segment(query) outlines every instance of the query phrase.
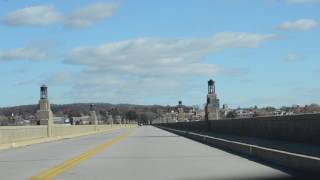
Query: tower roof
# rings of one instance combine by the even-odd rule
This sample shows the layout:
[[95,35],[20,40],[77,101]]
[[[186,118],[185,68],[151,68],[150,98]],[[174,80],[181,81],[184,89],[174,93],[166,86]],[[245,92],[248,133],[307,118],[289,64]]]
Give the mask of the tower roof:
[[94,108],[94,104],[90,104],[90,109],[91,111],[94,110],[95,106]]
[[44,83],[41,87],[47,87]]
[[208,82],[208,85],[213,85],[214,83],[214,82],[211,78]]

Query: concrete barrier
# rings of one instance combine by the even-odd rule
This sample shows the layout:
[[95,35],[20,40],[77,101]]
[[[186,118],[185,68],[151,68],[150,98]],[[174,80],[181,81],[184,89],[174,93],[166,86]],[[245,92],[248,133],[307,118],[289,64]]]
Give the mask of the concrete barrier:
[[22,141],[41,138],[46,138],[47,136],[47,127],[45,126],[3,126],[1,127],[0,128],[0,144],[4,144],[9,143]]
[[226,119],[209,121],[184,122],[157,124],[166,127],[187,130],[206,131],[216,133],[245,136],[252,137],[257,137],[261,138],[281,140],[285,141],[294,142],[313,144],[320,145],[320,114],[303,114],[301,115],[279,116],[259,117],[253,118],[231,119]]
[[122,125],[118,124],[113,125],[78,125],[74,126],[68,125],[54,125],[52,129],[52,136],[48,138],[47,126],[6,126],[0,127],[0,150],[29,145],[39,143],[47,142],[60,139],[76,137],[80,136],[93,134],[106,131],[123,128],[132,127],[137,126],[134,124],[124,124]]
[[176,134],[198,141],[202,143],[233,152],[245,155],[254,158],[259,159],[288,168],[303,173],[320,173],[320,158],[314,157],[282,151],[269,148],[266,148],[254,145],[227,140],[219,138],[212,137],[195,133],[169,128],[158,126],[158,127]]

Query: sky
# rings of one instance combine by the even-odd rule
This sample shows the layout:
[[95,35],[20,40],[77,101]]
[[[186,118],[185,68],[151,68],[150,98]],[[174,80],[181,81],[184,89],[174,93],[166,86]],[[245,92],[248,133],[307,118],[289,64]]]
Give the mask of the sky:
[[176,105],[180,99],[186,105],[203,105],[206,101],[207,81],[212,78],[216,83],[216,92],[221,104],[227,104],[231,107],[270,106],[280,107],[284,105],[320,103],[320,0],[187,0],[121,0],[117,1],[89,0],[57,0],[53,1],[43,0],[0,0],[0,80],[1,84],[0,107],[28,104],[36,104],[39,98],[39,87],[43,84],[48,85],[50,102],[56,104],[87,102],[125,103],[149,105],[155,104],[164,105]]

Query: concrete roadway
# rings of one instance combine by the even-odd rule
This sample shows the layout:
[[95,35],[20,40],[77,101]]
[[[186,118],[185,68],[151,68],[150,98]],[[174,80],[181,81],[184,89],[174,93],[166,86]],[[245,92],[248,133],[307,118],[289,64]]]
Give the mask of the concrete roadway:
[[243,179],[273,177],[290,177],[286,173],[270,167],[247,159],[176,135],[151,126],[144,126],[135,128],[115,130],[104,133],[71,139],[63,140],[47,143],[39,144],[13,149],[0,152],[0,179],[4,179],[8,180],[15,179],[46,178],[61,179],[75,180],[88,179],[99,179],[122,180],[129,179],[133,180],[166,179],[176,179],[180,180],[197,179],[203,180],[212,179]]

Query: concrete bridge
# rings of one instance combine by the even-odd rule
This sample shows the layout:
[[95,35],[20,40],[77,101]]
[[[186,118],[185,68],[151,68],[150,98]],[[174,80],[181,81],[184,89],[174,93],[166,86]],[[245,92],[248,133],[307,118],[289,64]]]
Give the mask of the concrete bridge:
[[[118,179],[205,179],[289,179],[303,174],[298,169],[268,161],[245,154],[246,147],[232,144],[235,139],[231,140],[230,137],[219,137],[222,141],[218,141],[214,135],[207,134],[203,137],[204,132],[201,134],[176,128],[169,128],[165,125],[159,126],[115,125],[90,125],[86,126],[53,126],[51,137],[46,137],[46,128],[42,126],[32,127],[1,127],[1,145],[3,149],[0,153],[0,169],[1,179]],[[315,145],[314,154],[307,156],[301,156],[308,159],[298,159],[302,167],[317,168],[320,161],[316,154],[320,152]],[[262,156],[275,158],[277,154],[271,154],[267,151],[259,151],[251,147],[251,151]],[[291,157],[278,156],[281,160],[290,159]],[[313,165],[308,164],[311,158]],[[289,156],[297,153],[288,153]],[[237,150],[243,150],[242,154]],[[219,145],[224,139],[224,143]],[[209,141],[210,137],[214,140]]]

